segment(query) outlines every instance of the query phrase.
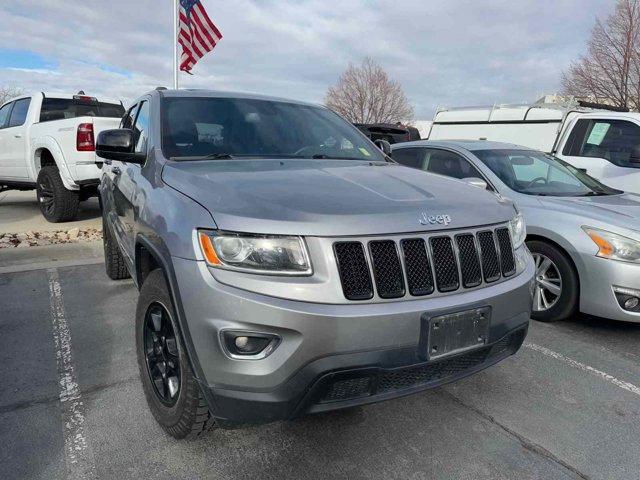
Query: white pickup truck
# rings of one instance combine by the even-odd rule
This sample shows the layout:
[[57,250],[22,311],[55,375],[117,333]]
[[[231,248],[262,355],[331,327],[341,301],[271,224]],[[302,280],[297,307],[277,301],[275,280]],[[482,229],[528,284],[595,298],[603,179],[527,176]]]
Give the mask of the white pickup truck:
[[[429,140],[464,139],[474,140],[483,139],[518,144],[553,154],[612,187],[635,193],[640,193],[640,114],[574,100],[563,103],[547,103],[539,102],[523,105],[497,105],[486,107],[471,107],[438,109],[429,134]],[[531,171],[532,178],[543,174]]]
[[121,103],[99,101],[81,92],[77,95],[39,93],[13,99],[0,107],[0,192],[6,190],[35,190],[42,214],[49,221],[55,223],[73,220],[77,214],[79,202],[96,195],[101,171],[100,161],[95,154],[95,139],[102,130],[117,128],[124,114],[124,108]]

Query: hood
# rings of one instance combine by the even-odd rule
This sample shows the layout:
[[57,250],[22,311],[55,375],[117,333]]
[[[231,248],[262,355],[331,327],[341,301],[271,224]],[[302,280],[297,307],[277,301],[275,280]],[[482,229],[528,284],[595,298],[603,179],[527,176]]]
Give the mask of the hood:
[[640,196],[635,194],[627,193],[618,195],[583,197],[539,197],[540,202],[543,206],[552,208],[557,211],[561,211],[581,216],[587,219],[592,219],[630,229],[635,230],[640,230]]
[[[460,181],[389,163],[372,163],[344,160],[264,160],[224,160],[173,162],[164,167],[162,176],[165,183],[198,202],[210,211],[219,229],[242,232],[315,236],[354,236],[428,231],[469,227],[509,221],[514,215],[514,205],[508,200],[499,201],[495,195]],[[442,217],[430,218],[430,216],[448,216],[449,222]]]

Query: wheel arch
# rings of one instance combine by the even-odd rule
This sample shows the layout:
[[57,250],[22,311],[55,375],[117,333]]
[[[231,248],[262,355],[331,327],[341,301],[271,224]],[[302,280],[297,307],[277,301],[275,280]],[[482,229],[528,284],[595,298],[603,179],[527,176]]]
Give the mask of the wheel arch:
[[[203,371],[200,365],[190,333],[181,299],[178,285],[168,249],[162,240],[157,238],[153,241],[143,234],[136,235],[134,266],[135,272],[133,276],[134,281],[140,290],[149,273],[155,269],[161,269],[165,277],[176,316],[176,321],[181,338],[186,348],[190,365],[196,379],[202,386],[202,390],[213,412],[214,400],[206,383]],[[155,267],[150,269],[145,272],[145,268]]]
[[572,254],[562,245],[556,241],[546,236],[538,234],[528,234],[525,241],[538,241],[542,242],[547,243],[559,250],[568,260],[570,265],[574,271],[578,280],[578,286],[577,284],[578,294],[578,298],[580,298],[580,292],[581,290],[580,285],[581,281],[580,274],[580,270],[577,265]]
[[79,188],[76,184],[69,170],[62,150],[57,142],[51,137],[45,137],[34,140],[33,147],[32,161],[28,168],[32,169],[31,173],[34,180],[37,179],[39,173],[42,167],[50,165],[58,168],[60,175],[65,187],[69,190],[78,190]]

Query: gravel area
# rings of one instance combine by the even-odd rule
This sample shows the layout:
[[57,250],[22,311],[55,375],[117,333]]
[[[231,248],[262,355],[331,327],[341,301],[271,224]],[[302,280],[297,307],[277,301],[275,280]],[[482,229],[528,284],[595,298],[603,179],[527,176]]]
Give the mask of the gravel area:
[[83,228],[75,227],[68,230],[61,230],[44,232],[36,231],[31,231],[19,233],[10,233],[0,234],[0,249],[7,248],[23,248],[35,246],[43,246],[47,245],[99,241],[102,237],[102,229],[98,228]]

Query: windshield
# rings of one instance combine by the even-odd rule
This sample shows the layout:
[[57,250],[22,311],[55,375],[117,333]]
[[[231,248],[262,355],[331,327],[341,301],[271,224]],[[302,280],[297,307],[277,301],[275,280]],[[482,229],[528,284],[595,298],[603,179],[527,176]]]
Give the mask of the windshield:
[[576,168],[554,156],[531,150],[501,149],[497,150],[480,150],[472,152],[510,188],[520,193],[532,195],[569,196],[614,195],[622,192],[608,187]]
[[282,158],[329,158],[384,161],[385,157],[374,145],[353,126],[328,109],[323,108],[276,101],[230,98],[166,98],[163,102],[163,151],[166,157],[178,160],[187,160],[205,158],[253,157]]

